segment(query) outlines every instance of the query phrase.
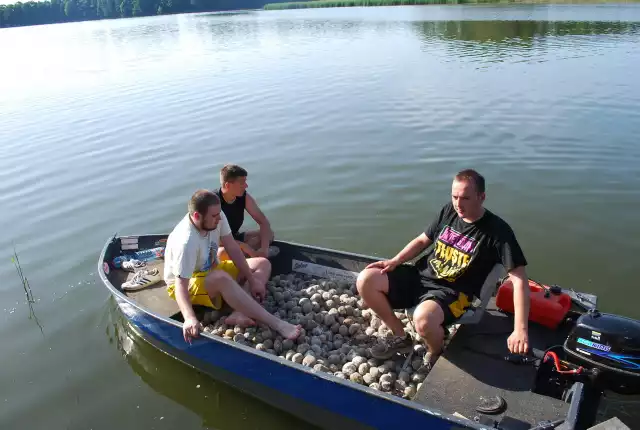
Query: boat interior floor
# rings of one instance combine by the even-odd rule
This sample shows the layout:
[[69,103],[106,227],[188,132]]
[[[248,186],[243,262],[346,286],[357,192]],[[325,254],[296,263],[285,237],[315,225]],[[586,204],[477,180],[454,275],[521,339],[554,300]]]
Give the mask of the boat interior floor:
[[[156,268],[159,270],[161,279],[158,283],[137,291],[123,291],[125,295],[146,309],[160,316],[167,317],[172,317],[180,312],[176,301],[167,294],[166,284],[163,279],[164,267],[164,260],[160,260],[147,263],[147,269]],[[119,288],[125,282],[131,279],[134,275],[134,273],[121,270],[112,270],[109,275],[109,279],[113,285]]]
[[[504,359],[508,354],[507,339],[513,330],[513,316],[502,313],[496,309],[493,298],[479,324],[461,326],[455,334],[446,349],[436,362],[413,400],[425,406],[431,407],[452,414],[457,413],[469,419],[484,422],[510,422],[509,428],[529,428],[543,420],[559,420],[566,416],[570,404],[561,400],[533,392],[537,369],[533,364],[515,364]],[[568,333],[565,329],[552,330],[530,322],[529,333],[529,347],[544,351],[551,346],[561,344]],[[480,413],[477,409],[485,400],[494,399],[497,395],[507,403],[501,413],[486,414]]]
[[[482,416],[498,421],[507,416],[516,423],[535,425],[542,419],[555,420],[566,416],[569,405],[561,400],[541,395],[533,392],[536,370],[535,366],[525,364],[519,365],[508,362],[501,358],[507,354],[507,339],[513,329],[513,318],[498,311],[492,298],[481,322],[474,325],[464,325],[459,328],[427,377],[413,400],[420,404],[448,413],[458,413],[469,419],[479,420]],[[124,293],[147,310],[161,316],[182,321],[177,302],[168,296],[164,280],[154,285],[138,291]],[[530,347],[542,350],[562,342],[566,335],[565,331],[554,331],[531,323],[529,330]],[[491,415],[482,414],[476,410],[483,398],[488,399],[501,396],[506,401],[506,408],[502,413]],[[109,275],[110,281],[118,287],[132,277],[133,273],[114,269]],[[160,261],[151,263],[148,267],[156,267],[163,273],[163,265]]]

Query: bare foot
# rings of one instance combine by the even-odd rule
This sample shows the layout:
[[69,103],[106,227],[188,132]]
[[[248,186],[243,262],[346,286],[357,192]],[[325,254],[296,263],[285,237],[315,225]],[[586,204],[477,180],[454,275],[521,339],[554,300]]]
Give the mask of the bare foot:
[[245,327],[252,326],[256,324],[254,320],[248,317],[239,311],[235,311],[229,315],[226,319],[225,324],[232,325],[236,325],[244,328]]
[[281,321],[275,329],[282,335],[285,339],[294,340],[300,335],[302,329],[301,325],[294,325],[289,323],[285,321]]

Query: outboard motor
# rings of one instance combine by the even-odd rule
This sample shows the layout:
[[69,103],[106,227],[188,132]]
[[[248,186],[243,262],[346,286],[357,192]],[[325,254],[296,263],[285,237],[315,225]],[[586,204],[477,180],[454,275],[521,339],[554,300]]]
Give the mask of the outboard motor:
[[592,310],[578,318],[574,327],[562,347],[569,361],[591,370],[593,377],[592,382],[601,389],[623,394],[640,394],[640,321],[612,314],[602,313],[596,310]]

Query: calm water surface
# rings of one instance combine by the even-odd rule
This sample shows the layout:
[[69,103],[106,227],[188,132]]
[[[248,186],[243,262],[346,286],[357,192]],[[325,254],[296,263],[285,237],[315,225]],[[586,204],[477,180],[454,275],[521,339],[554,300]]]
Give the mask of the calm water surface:
[[[640,199],[640,80],[640,6],[608,5],[603,6],[449,6],[254,12],[235,15],[202,14],[81,23],[1,30],[2,62],[0,69],[0,275],[0,428],[5,429],[199,429],[304,428],[300,422],[211,380],[127,336],[119,316],[96,277],[95,266],[101,246],[114,233],[168,232],[183,215],[189,195],[198,187],[215,187],[219,168],[228,161],[248,167],[250,189],[272,221],[278,238],[380,256],[391,256],[419,232],[448,198],[452,173],[467,166],[479,169],[489,181],[487,206],[511,222],[529,261],[529,275],[542,281],[598,293],[603,310],[640,318],[637,269]],[[44,337],[29,318],[21,286],[10,259],[14,243],[38,301],[34,307],[44,326]]]

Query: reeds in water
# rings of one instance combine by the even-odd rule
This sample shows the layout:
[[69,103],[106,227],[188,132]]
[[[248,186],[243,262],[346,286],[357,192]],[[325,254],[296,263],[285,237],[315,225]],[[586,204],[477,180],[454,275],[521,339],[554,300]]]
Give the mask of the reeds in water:
[[35,313],[33,306],[35,300],[27,278],[25,276],[20,263],[18,255],[14,245],[13,254],[11,260],[14,264],[19,277],[22,283],[30,313],[29,314],[29,319],[33,319],[36,323],[44,336],[43,328],[40,322]]

